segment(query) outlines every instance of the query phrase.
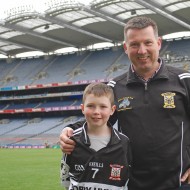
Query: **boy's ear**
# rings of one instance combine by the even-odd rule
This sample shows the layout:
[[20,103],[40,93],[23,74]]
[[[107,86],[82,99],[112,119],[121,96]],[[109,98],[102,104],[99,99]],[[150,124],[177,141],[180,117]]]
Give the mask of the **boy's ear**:
[[111,115],[113,115],[113,113],[114,113],[116,109],[116,105],[113,105],[112,107],[112,111]]
[[81,104],[81,109],[83,113],[84,110],[84,104]]

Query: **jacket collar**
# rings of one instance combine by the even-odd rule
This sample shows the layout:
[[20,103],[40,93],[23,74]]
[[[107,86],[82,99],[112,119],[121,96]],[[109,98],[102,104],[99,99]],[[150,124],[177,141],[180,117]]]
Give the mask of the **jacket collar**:
[[[158,61],[160,62],[161,61],[162,63],[161,67],[159,69],[155,74],[150,80],[150,81],[160,79],[169,79],[169,76],[167,67],[163,61],[164,60],[161,60],[160,57]],[[135,82],[139,82],[143,83],[142,79],[136,75],[134,69],[133,71],[132,67],[129,67],[129,69],[127,77],[127,84],[133,83],[133,82],[137,83]]]

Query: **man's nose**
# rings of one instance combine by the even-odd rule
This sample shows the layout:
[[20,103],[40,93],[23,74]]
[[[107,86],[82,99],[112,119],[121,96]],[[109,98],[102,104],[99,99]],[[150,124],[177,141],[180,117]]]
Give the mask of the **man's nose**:
[[138,53],[141,54],[145,54],[146,52],[146,48],[143,44],[139,46]]

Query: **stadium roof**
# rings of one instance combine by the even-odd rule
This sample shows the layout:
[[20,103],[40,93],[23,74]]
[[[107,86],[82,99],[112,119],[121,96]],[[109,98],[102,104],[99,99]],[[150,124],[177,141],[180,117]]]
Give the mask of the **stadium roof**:
[[68,47],[75,47],[79,49],[85,48],[90,45],[102,42],[110,42],[116,45],[123,42],[123,28],[127,20],[132,17],[140,15],[148,16],[156,21],[159,28],[160,36],[176,32],[185,31],[190,31],[190,22],[189,18],[190,6],[190,1],[180,0],[99,0],[95,0],[88,5],[85,5],[76,0],[50,0],[44,6],[46,10],[42,13],[38,12],[33,6],[25,5],[20,7],[12,8],[6,12],[6,16],[0,23],[0,53],[7,56],[13,56],[19,53],[34,51],[41,51],[45,53],[52,52],[58,49]]

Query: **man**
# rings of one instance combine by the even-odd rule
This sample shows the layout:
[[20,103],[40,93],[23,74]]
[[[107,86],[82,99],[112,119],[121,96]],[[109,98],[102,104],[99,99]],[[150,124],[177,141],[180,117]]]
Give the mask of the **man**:
[[[158,35],[158,31],[156,23],[148,17],[135,17],[128,21],[124,29],[125,45],[125,50],[131,62],[131,66],[128,72],[109,82],[109,85],[112,86],[115,94],[115,99],[117,106],[117,112],[109,119],[112,124],[118,119],[118,126],[121,131],[128,136],[131,142],[133,156],[132,173],[129,183],[129,190],[173,190],[185,185],[190,190],[190,159],[190,74],[186,71],[166,65],[159,57],[159,51],[161,48],[161,39]],[[74,143],[67,137],[73,134],[71,129],[66,128],[60,136],[60,143],[63,151],[70,153],[74,147]]]

